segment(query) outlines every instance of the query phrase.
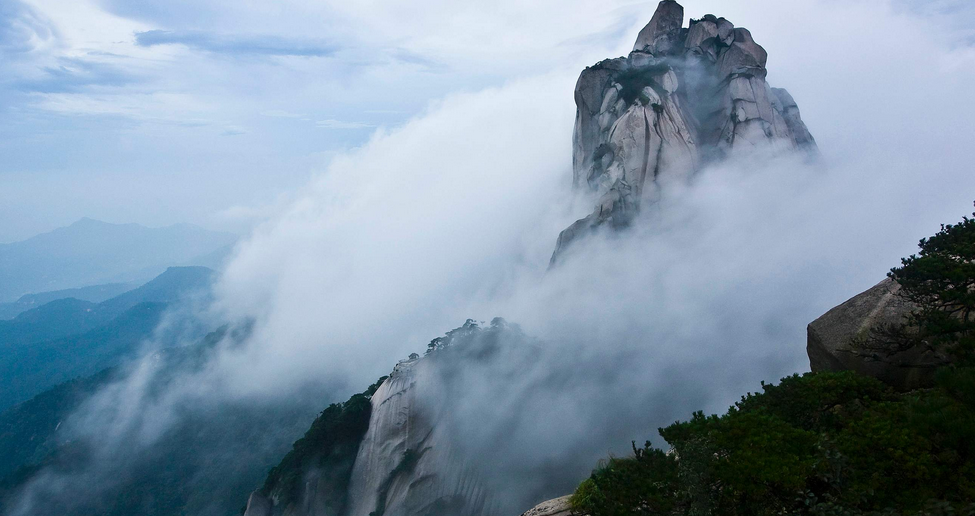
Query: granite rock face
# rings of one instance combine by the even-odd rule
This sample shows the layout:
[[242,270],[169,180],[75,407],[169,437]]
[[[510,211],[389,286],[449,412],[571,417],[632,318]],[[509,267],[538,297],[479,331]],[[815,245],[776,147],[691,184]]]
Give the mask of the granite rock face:
[[673,47],[679,44],[684,13],[683,8],[674,0],[665,0],[660,2],[656,11],[648,25],[642,29],[638,36],[633,49],[635,51],[664,52],[670,52]]
[[368,422],[353,442],[339,442],[338,434],[350,436],[350,420],[334,419],[320,427],[314,438],[316,446],[306,460],[289,462],[301,464],[298,482],[284,481],[280,478],[293,478],[290,471],[278,476],[271,488],[254,491],[248,500],[244,516],[492,516],[504,514],[496,489],[488,489],[482,481],[484,473],[475,462],[485,457],[462,448],[455,416],[459,406],[467,406],[467,399],[457,393],[463,386],[466,371],[474,364],[484,366],[498,359],[497,351],[504,341],[522,350],[523,334],[516,327],[496,318],[486,327],[472,320],[430,342],[426,356],[411,354],[409,359],[400,361],[383,381],[357,396],[368,396]]
[[249,497],[245,509],[244,516],[271,516],[273,513],[273,505],[270,500],[259,492],[255,491]]
[[937,361],[920,351],[905,352],[894,357],[869,357],[855,351],[851,344],[855,338],[866,336],[871,329],[883,324],[901,324],[904,317],[912,311],[914,306],[898,295],[900,286],[891,279],[886,279],[873,287],[835,307],[808,325],[807,330],[807,352],[812,372],[851,370],[877,378],[898,390],[905,391],[930,385],[933,380],[933,368],[925,365]]
[[704,165],[736,153],[765,149],[780,152],[816,153],[816,143],[802,121],[796,101],[784,90],[771,88],[765,80],[768,55],[745,28],[736,28],[729,20],[707,15],[683,28],[683,8],[674,0],[663,0],[648,25],[640,32],[632,52],[626,57],[604,60],[584,70],[577,81],[574,95],[577,108],[573,139],[573,181],[576,188],[591,192],[597,203],[593,213],[575,223],[560,234],[553,262],[571,241],[602,225],[620,227],[627,225],[643,204],[655,202],[669,183],[685,182]]
[[500,514],[491,495],[482,488],[477,476],[453,448],[449,425],[443,424],[443,399],[418,386],[436,376],[436,362],[416,356],[397,364],[390,375],[372,396],[369,426],[358,447],[347,488],[348,505],[339,514],[327,501],[337,483],[318,470],[306,471],[295,503],[279,504],[259,491],[252,492],[243,516],[439,516],[443,515],[488,516]]
[[369,428],[358,452],[349,488],[350,506],[348,516],[369,516],[374,513],[389,516],[430,516],[452,514],[483,516],[494,514],[492,497],[480,487],[477,477],[452,448],[447,426],[440,423],[440,405],[426,392],[422,404],[418,399],[417,381],[430,374],[431,361],[417,358],[399,363],[390,376],[372,398],[373,413]]
[[561,497],[543,502],[526,512],[521,516],[579,516],[571,510],[569,502],[571,495]]

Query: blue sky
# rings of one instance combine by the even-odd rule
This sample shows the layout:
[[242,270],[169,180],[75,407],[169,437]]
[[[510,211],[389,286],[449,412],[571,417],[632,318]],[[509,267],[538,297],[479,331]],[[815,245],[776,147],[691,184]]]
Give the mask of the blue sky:
[[[211,227],[242,231],[325,166],[333,155],[364,143],[376,129],[394,127],[423,111],[428,103],[451,92],[477,90],[591,55],[623,32],[638,17],[625,15],[647,6],[600,6],[595,17],[582,10],[553,18],[555,2],[524,7],[515,2],[496,6],[456,6],[447,1],[414,8],[386,2],[254,2],[127,0],[3,0],[0,11],[0,242],[18,240],[86,216],[112,221],[157,225],[188,221]],[[585,37],[597,38],[602,43],[589,50]]]
[[[655,2],[581,0],[525,2],[509,0],[479,4],[434,0],[425,2],[284,0],[279,2],[196,0],[3,0],[0,11],[0,242],[19,240],[87,216],[110,221],[160,225],[187,221],[218,229],[243,231],[280,205],[338,154],[365,143],[375,131],[400,125],[446,95],[500,85],[517,78],[564,68],[577,69],[604,57],[624,53],[655,7]],[[778,37],[765,22],[762,2],[752,1],[685,0],[688,16],[716,10],[763,30],[766,47]],[[925,15],[945,15],[947,20],[972,22],[973,8],[962,0],[935,0],[907,3],[897,4]],[[571,92],[552,92],[563,97],[571,110]],[[956,22],[959,32],[973,24]]]

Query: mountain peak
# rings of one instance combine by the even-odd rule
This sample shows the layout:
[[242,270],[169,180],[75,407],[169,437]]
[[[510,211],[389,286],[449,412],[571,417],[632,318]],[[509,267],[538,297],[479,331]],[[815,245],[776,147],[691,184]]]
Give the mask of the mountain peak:
[[633,47],[633,51],[642,51],[648,49],[655,52],[669,52],[677,46],[683,21],[684,13],[683,7],[674,0],[661,0],[650,22],[641,30]]
[[816,143],[800,117],[798,106],[787,90],[770,87],[766,81],[767,51],[753,39],[751,32],[711,13],[683,27],[684,9],[675,0],[662,0],[649,23],[641,30],[629,56],[601,61],[583,70],[574,89],[577,112],[573,140],[573,183],[578,189],[587,190],[597,199],[594,211],[559,234],[552,264],[569,243],[606,224],[618,229],[629,225],[643,205],[657,202],[669,185],[684,183],[706,166],[736,153],[763,151],[816,154]]
[[116,224],[85,217],[67,226],[20,241],[0,246],[0,294],[0,302],[13,301],[28,293],[47,292],[110,283],[144,282],[158,275],[168,267],[176,265],[218,265],[237,238],[234,234],[212,231],[190,224],[181,224],[158,228],[147,227],[134,223]]
[[100,226],[115,225],[113,224],[88,217],[83,217],[74,222],[67,227],[75,227],[96,226]]

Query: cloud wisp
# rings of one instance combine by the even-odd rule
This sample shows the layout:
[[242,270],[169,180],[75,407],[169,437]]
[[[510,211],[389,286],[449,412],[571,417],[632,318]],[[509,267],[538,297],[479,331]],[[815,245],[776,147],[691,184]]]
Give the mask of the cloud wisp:
[[82,91],[89,91],[94,87],[101,87],[114,88],[130,85],[139,81],[139,77],[117,66],[89,58],[71,58],[63,57],[57,59],[55,66],[43,67],[41,76],[31,80],[22,80],[14,83],[15,87],[25,92],[46,94],[51,93],[74,93]]
[[202,31],[182,30],[163,30],[157,29],[135,33],[135,41],[138,46],[149,47],[160,45],[181,45],[194,49],[219,54],[245,56],[249,55],[270,56],[324,57],[334,54],[339,47],[328,42],[313,40],[289,39],[272,35],[250,35],[216,34]]
[[0,5],[0,50],[3,54],[24,53],[32,51],[38,47],[57,39],[57,30],[49,20],[28,5],[18,0],[9,0]]

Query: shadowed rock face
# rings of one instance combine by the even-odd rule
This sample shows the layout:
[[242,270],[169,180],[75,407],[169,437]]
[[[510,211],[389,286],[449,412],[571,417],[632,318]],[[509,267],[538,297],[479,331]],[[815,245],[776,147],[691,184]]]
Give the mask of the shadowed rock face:
[[574,185],[578,188],[592,192],[597,198],[595,210],[560,233],[552,263],[570,242],[604,224],[619,228],[627,225],[643,203],[654,202],[668,183],[684,182],[703,165],[734,153],[758,150],[816,152],[816,143],[800,118],[798,106],[786,90],[772,88],[765,82],[767,54],[746,28],[736,28],[726,19],[707,15],[683,28],[683,7],[671,0],[663,0],[648,25],[641,31],[629,56],[601,61],[583,71],[574,90],[577,110],[573,140]]
[[443,424],[445,399],[429,389],[418,388],[418,384],[429,384],[437,374],[435,360],[416,357],[398,363],[390,375],[372,396],[369,426],[358,447],[347,488],[348,504],[341,512],[326,502],[338,483],[318,470],[306,471],[295,502],[279,504],[259,491],[250,494],[244,516],[442,516],[446,515],[489,516],[499,513],[491,495],[483,489],[477,475],[454,448],[449,425]]
[[[302,439],[316,444],[314,449],[296,444],[295,449],[302,449],[310,460],[283,462],[277,469],[289,464],[299,464],[299,482],[286,482],[287,475],[273,473],[263,489],[250,494],[244,516],[493,516],[504,514],[503,503],[496,495],[499,490],[486,487],[483,481],[485,469],[476,463],[487,459],[457,437],[465,433],[457,427],[457,410],[469,402],[463,391],[469,369],[496,367],[499,360],[512,356],[499,351],[506,345],[531,354],[525,335],[516,327],[496,318],[485,328],[470,319],[462,326],[431,342],[426,357],[415,354],[397,364],[388,378],[358,396],[368,396],[367,427],[350,442],[340,442],[336,434],[349,435],[349,419],[333,419],[331,423],[319,425],[321,431]],[[344,453],[336,453],[337,447],[353,445],[351,459]]]
[[875,377],[901,391],[905,391],[930,385],[933,379],[933,368],[925,366],[931,357],[919,352],[906,352],[885,360],[880,360],[854,353],[851,344],[854,339],[866,336],[871,329],[883,324],[901,324],[905,316],[915,307],[898,295],[900,286],[890,278],[885,280],[832,309],[807,326],[807,349],[811,370],[815,372],[852,370],[859,373]]
[[450,514],[481,516],[492,514],[492,499],[481,486],[477,477],[452,448],[448,425],[439,424],[443,418],[439,413],[444,407],[427,392],[424,401],[418,400],[417,382],[432,374],[428,369],[435,366],[428,359],[414,359],[399,363],[372,399],[373,415],[357,456],[349,489],[350,503],[349,516],[385,515],[390,516],[434,516]]

